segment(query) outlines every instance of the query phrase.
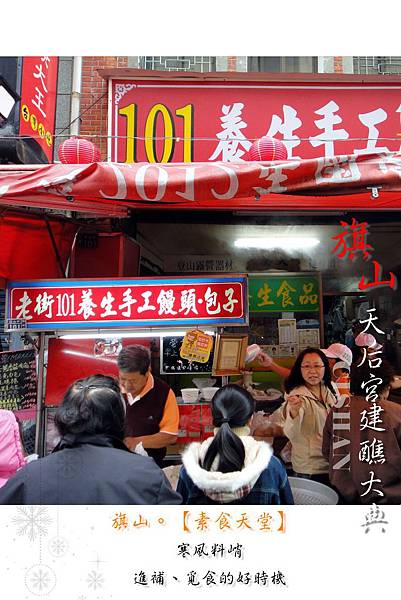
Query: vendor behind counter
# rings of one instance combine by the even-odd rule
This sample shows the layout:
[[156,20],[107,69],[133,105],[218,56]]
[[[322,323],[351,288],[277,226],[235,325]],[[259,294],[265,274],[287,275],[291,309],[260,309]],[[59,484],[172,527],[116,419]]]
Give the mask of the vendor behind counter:
[[119,381],[126,404],[126,426],[124,442],[130,450],[135,450],[138,444],[142,444],[148,455],[152,457],[158,465],[162,466],[167,447],[177,441],[179,422],[179,411],[175,395],[167,383],[152,375],[150,371],[150,351],[142,345],[132,345],[123,348],[118,356],[117,363],[119,371]]

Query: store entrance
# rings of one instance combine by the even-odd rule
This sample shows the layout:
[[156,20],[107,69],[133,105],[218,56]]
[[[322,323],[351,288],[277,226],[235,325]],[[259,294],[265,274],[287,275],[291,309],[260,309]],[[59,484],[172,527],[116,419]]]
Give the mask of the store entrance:
[[339,295],[323,295],[324,340],[323,347],[327,348],[331,343],[338,342],[347,344],[352,336],[352,326],[361,320],[365,319],[367,315],[367,310],[370,306],[368,297],[364,294],[352,293],[346,293]]

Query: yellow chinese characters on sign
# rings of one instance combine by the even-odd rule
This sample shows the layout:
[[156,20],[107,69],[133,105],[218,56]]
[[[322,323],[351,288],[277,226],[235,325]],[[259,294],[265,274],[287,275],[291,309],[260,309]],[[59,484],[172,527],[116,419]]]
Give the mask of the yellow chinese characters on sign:
[[309,283],[303,285],[302,290],[302,295],[300,295],[299,300],[302,305],[310,304],[314,305],[318,303],[318,294],[314,292],[314,286],[313,282],[309,282]]
[[270,299],[270,295],[272,291],[272,288],[266,283],[264,283],[263,287],[258,290],[258,297],[261,301],[256,305],[259,307],[261,306],[274,305],[274,301]]
[[296,289],[289,284],[285,279],[281,284],[277,292],[277,297],[281,297],[281,304],[282,308],[286,308],[289,306],[294,306],[294,302],[290,294],[296,292]]
[[180,351],[181,358],[196,362],[205,363],[209,360],[210,354],[213,347],[213,337],[199,330],[192,330],[187,332],[184,338]]
[[320,292],[321,286],[319,273],[279,274],[269,274],[249,276],[249,311],[262,313],[287,311],[296,312],[319,312],[320,308]]

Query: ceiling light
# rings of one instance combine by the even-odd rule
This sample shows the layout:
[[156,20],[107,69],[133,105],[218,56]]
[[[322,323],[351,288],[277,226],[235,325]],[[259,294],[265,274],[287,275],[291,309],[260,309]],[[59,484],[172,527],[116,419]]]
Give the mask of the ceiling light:
[[272,236],[259,237],[239,238],[234,242],[234,246],[240,248],[251,248],[272,249],[277,248],[290,250],[291,249],[300,249],[313,247],[320,243],[318,239],[313,237],[297,236],[280,236],[270,235]]

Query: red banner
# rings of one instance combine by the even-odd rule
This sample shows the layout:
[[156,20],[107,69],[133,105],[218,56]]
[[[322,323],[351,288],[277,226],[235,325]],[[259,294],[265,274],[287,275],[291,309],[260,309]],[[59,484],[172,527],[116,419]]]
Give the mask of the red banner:
[[191,324],[245,324],[247,320],[247,281],[245,276],[230,276],[228,277],[144,279],[98,280],[62,280],[11,282],[7,287],[7,303],[6,318],[14,321],[10,329],[15,330],[15,323],[19,323],[22,328],[43,330],[100,327],[105,328],[110,327],[166,325],[185,326]]
[[24,57],[23,62],[21,97],[20,134],[25,134],[35,138],[42,148],[49,161],[52,162],[53,156],[53,138],[55,130],[56,97],[57,91],[58,57],[45,57]]
[[[49,218],[45,219],[33,214],[21,214],[7,210],[0,217],[0,238],[1,242],[0,263],[0,278],[9,279],[20,279],[29,277],[44,278],[62,277],[69,259],[74,238],[79,226],[75,223]],[[58,257],[55,251],[52,240],[57,249]],[[0,280],[0,288],[5,287]]]
[[225,210],[244,208],[256,210],[278,208],[324,209],[357,208],[366,210],[397,209],[401,207],[401,154],[392,153],[387,155],[351,156],[341,156],[300,161],[270,162],[167,164],[131,164],[95,163],[87,165],[64,165],[58,164],[44,167],[25,173],[16,168],[17,173],[8,172],[0,179],[0,204],[67,208],[71,210],[96,211],[100,205],[114,211],[116,206],[156,208],[163,206],[177,208],[203,208]]
[[235,162],[247,159],[247,153],[253,140],[268,135],[284,140],[290,158],[304,159],[347,154],[365,155],[373,153],[398,151],[400,147],[400,86],[392,83],[362,84],[317,81],[313,82],[219,81],[136,80],[112,79],[109,120],[111,124],[111,140],[109,148],[109,159],[114,162],[195,162],[212,161]]

